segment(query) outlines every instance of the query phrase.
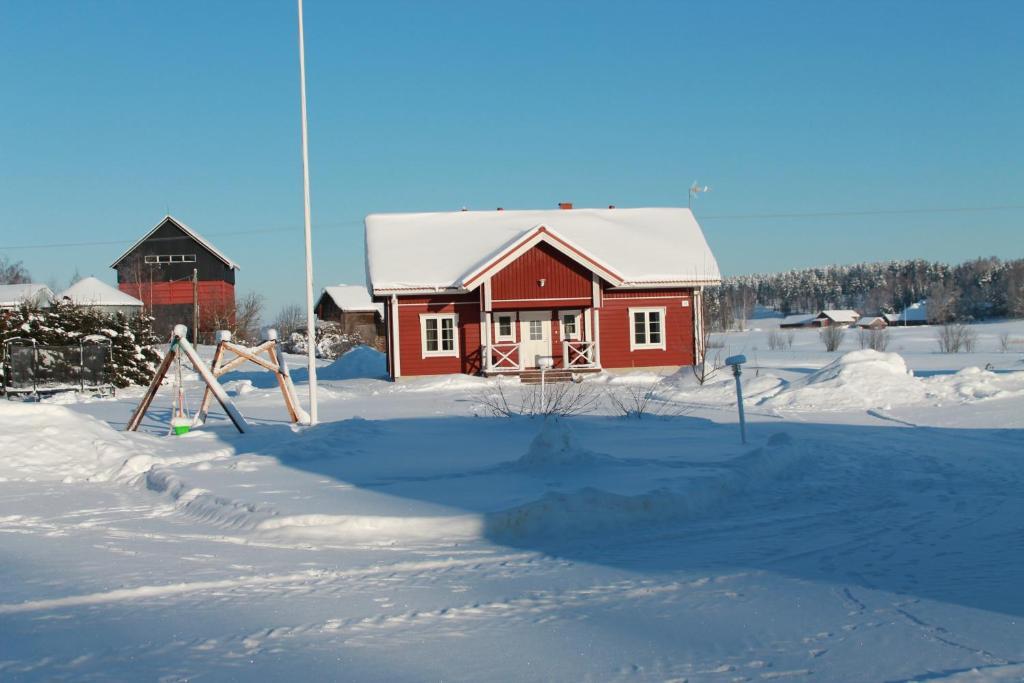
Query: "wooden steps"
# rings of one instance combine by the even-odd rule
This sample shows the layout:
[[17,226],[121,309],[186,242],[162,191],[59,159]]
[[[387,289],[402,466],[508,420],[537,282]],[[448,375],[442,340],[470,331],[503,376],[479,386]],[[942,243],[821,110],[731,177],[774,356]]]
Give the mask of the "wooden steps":
[[[566,383],[574,381],[573,372],[569,370],[559,369],[553,369],[544,372],[544,382],[549,384],[560,383]],[[520,380],[522,384],[540,384],[542,375],[540,370],[534,369],[526,369],[519,373]]]

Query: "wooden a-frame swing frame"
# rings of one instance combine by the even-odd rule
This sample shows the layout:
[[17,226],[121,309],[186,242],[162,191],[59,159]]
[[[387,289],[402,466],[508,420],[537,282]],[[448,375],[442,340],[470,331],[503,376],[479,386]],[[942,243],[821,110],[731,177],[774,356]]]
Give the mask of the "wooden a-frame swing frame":
[[[231,342],[229,333],[221,330],[217,335],[218,342],[210,368],[205,365],[192,345],[187,339],[187,328],[183,325],[176,325],[172,333],[168,349],[141,401],[126,426],[126,432],[137,430],[178,354],[183,354],[192,364],[206,385],[200,409],[193,418],[193,426],[199,426],[205,423],[212,398],[216,399],[239,432],[244,433],[250,428],[218,380],[220,376],[248,361],[274,373],[278,381],[291,422],[299,423],[305,415],[298,401],[288,368],[280,349],[276,331],[272,329],[265,330],[265,341],[254,347],[247,347]],[[223,363],[226,354],[232,354],[236,357]],[[260,357],[266,353],[267,359]]]

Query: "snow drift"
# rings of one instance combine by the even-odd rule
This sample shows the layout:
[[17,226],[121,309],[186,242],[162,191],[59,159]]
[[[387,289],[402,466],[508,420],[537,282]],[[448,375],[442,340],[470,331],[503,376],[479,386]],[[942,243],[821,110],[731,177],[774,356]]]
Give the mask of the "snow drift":
[[763,405],[790,410],[820,410],[825,411],[856,410],[890,406],[896,403],[909,403],[923,400],[926,396],[925,386],[919,379],[915,378],[900,355],[869,350],[861,350],[847,353],[825,367],[797,381],[763,401]]
[[360,345],[354,347],[330,364],[317,370],[318,378],[326,380],[344,380],[364,378],[373,379],[381,378],[387,375],[385,355],[369,346]]

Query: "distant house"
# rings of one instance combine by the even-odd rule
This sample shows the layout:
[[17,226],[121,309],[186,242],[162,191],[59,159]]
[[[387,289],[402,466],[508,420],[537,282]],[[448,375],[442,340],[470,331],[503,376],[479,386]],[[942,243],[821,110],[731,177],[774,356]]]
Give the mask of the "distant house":
[[181,221],[168,215],[111,264],[117,272],[118,289],[143,301],[146,309],[155,318],[154,331],[161,336],[169,334],[175,324],[186,324],[191,328],[195,309],[193,279],[197,280],[196,291],[200,324],[207,333],[215,329],[228,328],[234,324],[235,308],[235,273],[240,267],[208,241]]
[[75,283],[58,295],[58,300],[66,300],[76,305],[88,307],[108,315],[119,313],[127,315],[136,315],[142,312],[144,305],[143,301],[105,283],[94,277],[86,277]]
[[855,323],[861,316],[856,311],[848,309],[828,309],[820,312],[815,318],[818,324],[815,326],[825,327],[834,325],[843,326],[849,326]]
[[886,318],[882,316],[875,316],[867,317],[867,316],[859,319],[852,325],[855,327],[861,329],[878,330],[885,329],[888,325]]
[[575,209],[567,202],[557,210],[479,211],[371,215],[366,218],[367,278],[375,301],[385,304],[388,371],[392,377],[459,373],[493,375],[506,372],[531,377],[538,367],[552,366],[573,372],[652,367],[671,368],[694,364],[699,352],[702,287],[721,283],[717,263],[693,214],[686,208]]
[[817,318],[814,314],[796,314],[787,316],[780,321],[779,328],[791,328],[814,327],[819,326]]
[[39,308],[48,307],[54,298],[52,291],[45,284],[27,283],[21,284],[10,284],[0,285],[0,309],[15,309],[24,304]]
[[924,325],[928,324],[927,300],[914,303],[907,307],[897,315],[897,320],[894,324],[902,326],[911,326]]
[[339,285],[325,287],[315,307],[316,316],[321,321],[338,323],[345,334],[358,334],[366,344],[383,349],[385,336],[384,319],[384,304],[372,302],[369,292],[364,285]]

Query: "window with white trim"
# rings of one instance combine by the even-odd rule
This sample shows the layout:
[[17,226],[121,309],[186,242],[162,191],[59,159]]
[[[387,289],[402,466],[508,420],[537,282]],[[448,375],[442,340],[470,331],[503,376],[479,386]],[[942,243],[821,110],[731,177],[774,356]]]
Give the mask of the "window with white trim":
[[177,263],[196,263],[196,254],[180,254],[178,255],[146,255],[144,258],[144,262],[148,264]]
[[514,324],[515,316],[512,314],[498,314],[495,319],[495,341],[500,342],[510,342],[515,341],[515,329]]
[[666,349],[665,340],[665,331],[664,327],[666,310],[663,306],[656,308],[629,308],[629,314],[631,325],[630,350],[662,349]]
[[451,356],[458,356],[457,314],[426,314],[420,316],[422,353],[424,357]]
[[581,340],[581,329],[580,325],[581,311],[574,310],[572,311],[560,311],[561,336],[563,340]]

